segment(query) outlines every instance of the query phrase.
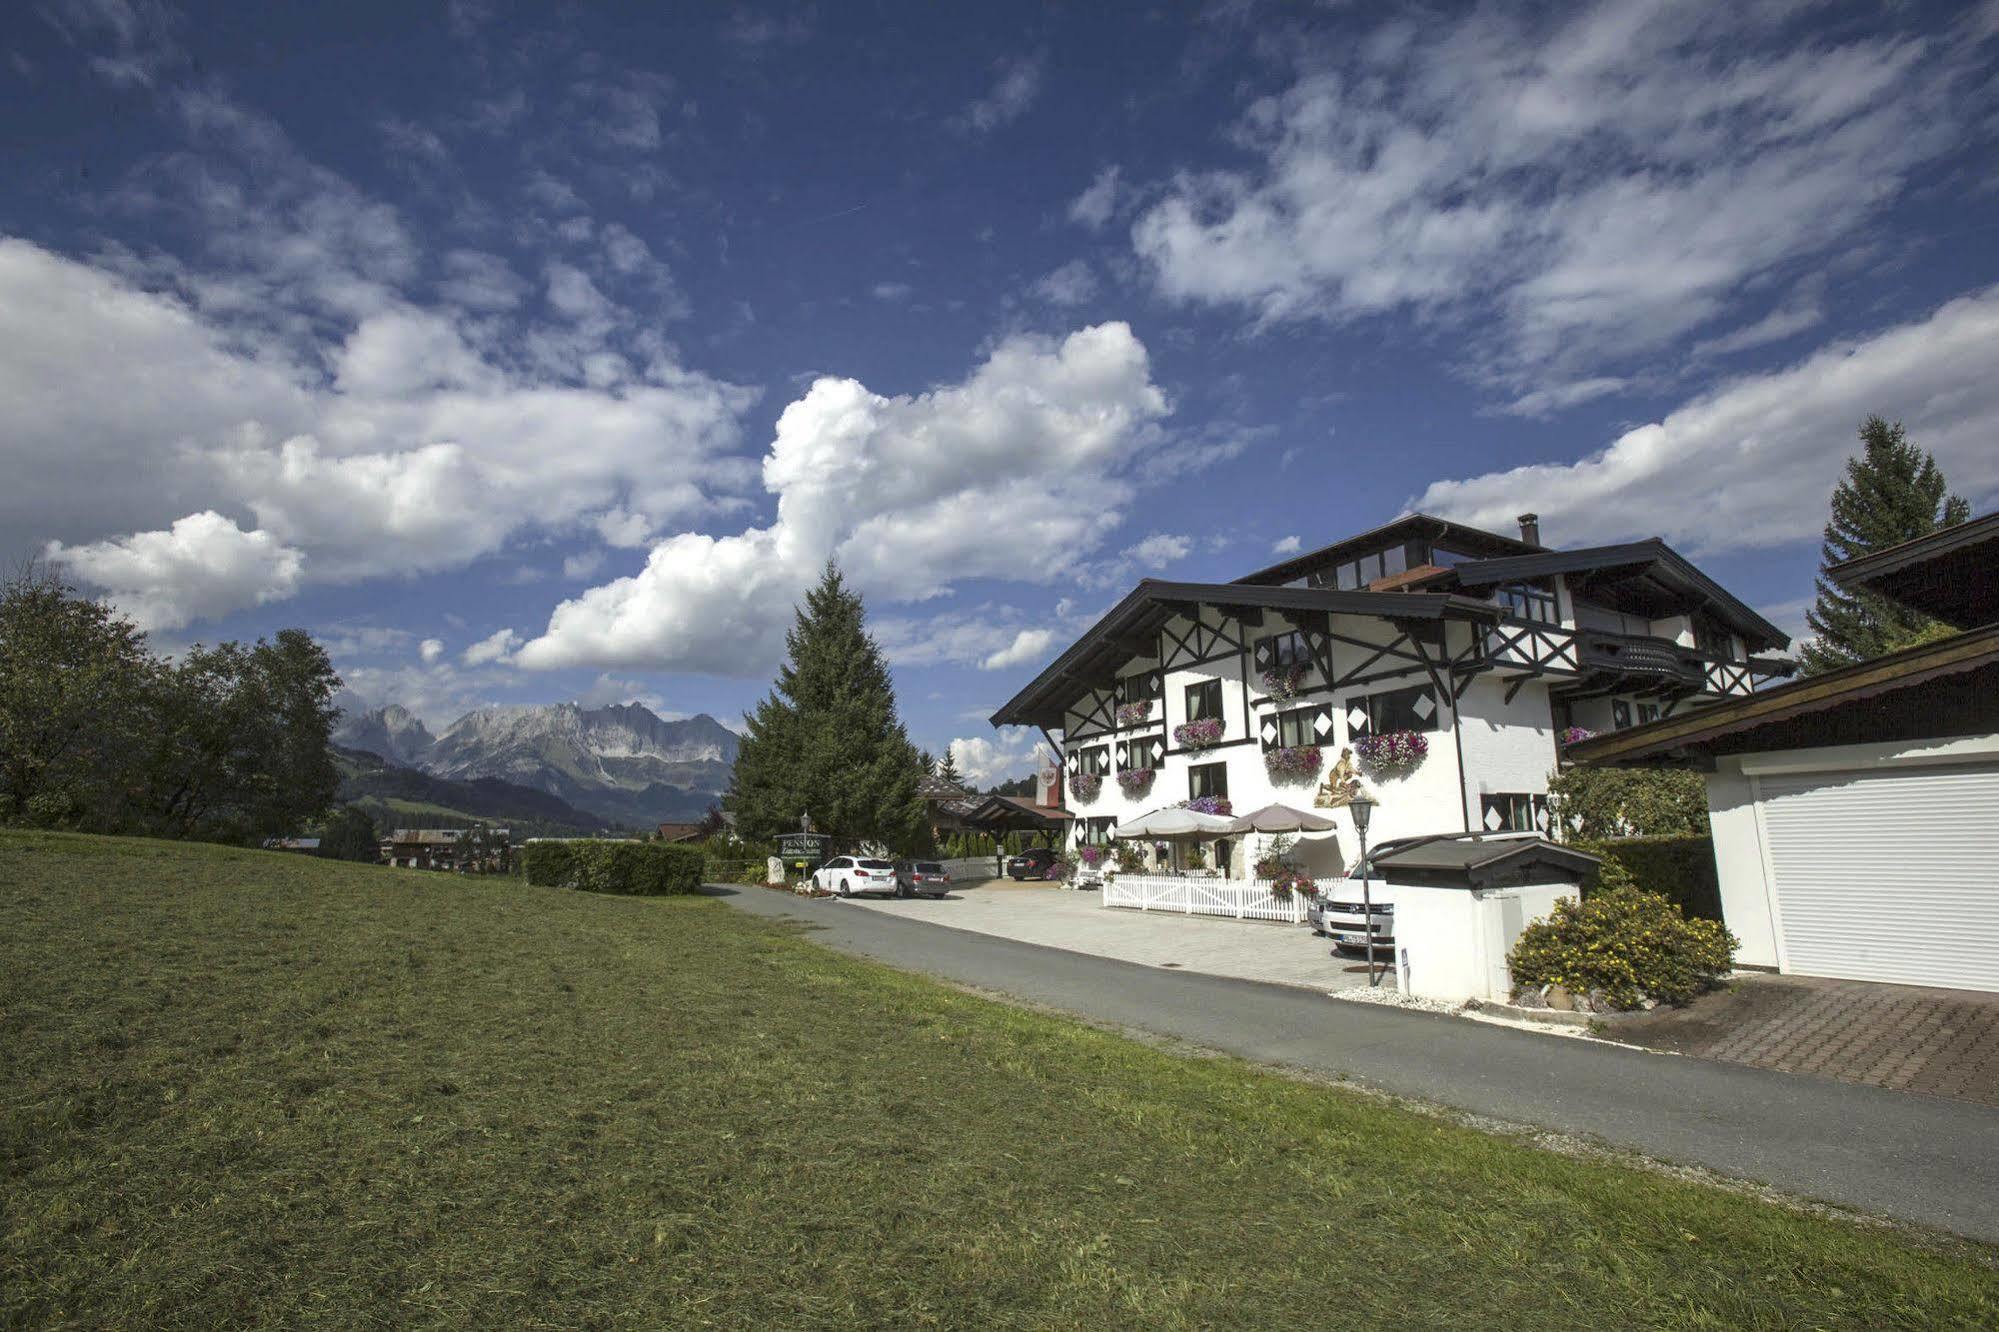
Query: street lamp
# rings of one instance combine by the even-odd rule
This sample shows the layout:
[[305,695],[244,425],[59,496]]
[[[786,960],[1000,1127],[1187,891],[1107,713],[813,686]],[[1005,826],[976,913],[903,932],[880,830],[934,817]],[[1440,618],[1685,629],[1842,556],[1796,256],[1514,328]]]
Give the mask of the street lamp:
[[1349,803],[1358,838],[1363,881],[1363,901],[1367,962],[1370,988],[1378,984],[1375,965],[1375,938],[1371,900],[1371,871],[1367,851],[1367,835],[1372,812],[1377,802],[1362,792],[1356,792]]

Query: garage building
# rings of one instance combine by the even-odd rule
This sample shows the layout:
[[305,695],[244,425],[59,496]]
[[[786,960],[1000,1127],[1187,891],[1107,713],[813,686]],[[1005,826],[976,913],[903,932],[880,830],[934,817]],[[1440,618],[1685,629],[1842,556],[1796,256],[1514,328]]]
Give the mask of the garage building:
[[1705,774],[1724,915],[1741,944],[1739,963],[1791,973],[1999,992],[1999,575],[1999,513],[1828,570],[1843,585],[1894,599],[1963,632],[1921,646],[1679,717],[1582,742],[1569,751],[1575,761],[1624,766],[1692,766]]

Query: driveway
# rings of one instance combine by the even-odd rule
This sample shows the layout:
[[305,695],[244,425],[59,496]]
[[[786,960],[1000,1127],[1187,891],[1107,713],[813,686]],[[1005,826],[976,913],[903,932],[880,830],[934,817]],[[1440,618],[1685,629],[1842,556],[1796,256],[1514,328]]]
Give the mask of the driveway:
[[1999,1108],[1999,994],[1970,992],[1807,977],[1771,975],[1739,978],[1728,990],[1704,996],[1685,1009],[1663,1009],[1618,1023],[1609,1033],[1616,1041],[1787,1072],[1803,1072],[1881,1087],[1964,1099]]
[[[1327,991],[1367,985],[1365,964],[1332,956],[1329,942],[1304,926],[1102,907],[1097,893],[1069,891],[1048,885],[997,880],[981,884],[958,884],[945,900],[853,898],[851,904],[894,916],[1137,964]],[[1383,957],[1384,982],[1393,989],[1394,975]]]
[[1256,983],[1141,965],[926,923],[903,914],[763,890],[711,889],[736,908],[813,928],[814,941],[890,965],[1009,995],[1116,1026],[1153,1032],[1264,1063],[1354,1080],[1389,1092],[1516,1124],[1537,1126],[1772,1185],[1785,1193],[1999,1241],[1999,1109],[1710,1060],[1682,1058],[1370,1004],[1345,1003],[1292,986]]

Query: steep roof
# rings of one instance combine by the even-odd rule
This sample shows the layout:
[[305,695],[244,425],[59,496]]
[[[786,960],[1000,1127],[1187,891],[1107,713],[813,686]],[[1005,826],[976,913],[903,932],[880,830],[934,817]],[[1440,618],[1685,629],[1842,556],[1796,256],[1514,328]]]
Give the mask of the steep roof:
[[1469,553],[1484,553],[1495,556],[1541,552],[1545,547],[1481,529],[1424,514],[1412,513],[1370,530],[1300,554],[1235,580],[1245,584],[1280,584],[1291,581],[1311,569],[1338,560],[1344,555],[1363,553],[1399,536],[1405,539],[1420,537],[1461,546]]
[[1462,562],[1450,571],[1461,586],[1484,587],[1555,575],[1583,576],[1584,590],[1609,588],[1614,585],[1639,585],[1676,600],[1692,600],[1745,638],[1752,647],[1779,649],[1790,642],[1787,634],[1728,592],[1661,540],[1657,537],[1638,542]]
[[1999,511],[1827,568],[1827,575],[1844,586],[1872,591],[1960,629],[1999,621]]
[[1183,608],[1205,604],[1294,611],[1303,610],[1424,620],[1456,619],[1498,621],[1501,610],[1487,602],[1457,596],[1423,593],[1343,591],[1334,589],[1164,582],[1147,578],[990,718],[994,725],[1060,726],[1065,708],[1085,681],[1099,681],[1145,646],[1143,642]]
[[[1828,743],[1830,714],[1852,712],[1861,726],[1882,715],[1881,696],[1923,685],[1929,692],[1911,697],[1936,703],[1945,682],[1982,672],[1999,674],[1999,623],[1906,650],[1623,731],[1596,736],[1567,747],[1564,755],[1573,761],[1610,767],[1679,762],[1704,757],[1723,744],[1732,749],[1756,749],[1757,732],[1773,732],[1805,717],[1817,715],[1818,740],[1786,728],[1783,740],[1768,742],[1769,749]],[[1931,706],[1932,717],[1943,715],[1945,708]],[[1993,694],[1985,689],[1988,708]]]
[[1369,855],[1370,863],[1388,879],[1403,878],[1475,887],[1553,879],[1578,882],[1594,872],[1601,858],[1533,836],[1491,835],[1474,833],[1414,838]]

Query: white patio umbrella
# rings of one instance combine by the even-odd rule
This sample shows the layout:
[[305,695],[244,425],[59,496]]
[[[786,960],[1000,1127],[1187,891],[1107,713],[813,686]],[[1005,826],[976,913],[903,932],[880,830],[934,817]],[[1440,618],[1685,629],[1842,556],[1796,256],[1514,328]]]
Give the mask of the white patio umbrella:
[[1207,839],[1231,834],[1235,823],[1229,816],[1205,813],[1175,806],[1152,811],[1116,826],[1112,834],[1114,838],[1138,840]]
[[1228,831],[1234,834],[1260,833],[1273,834],[1332,831],[1338,826],[1335,820],[1312,812],[1301,810],[1278,803],[1274,803],[1232,820]]

